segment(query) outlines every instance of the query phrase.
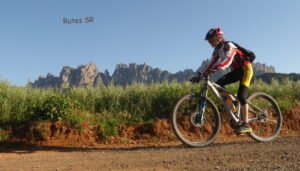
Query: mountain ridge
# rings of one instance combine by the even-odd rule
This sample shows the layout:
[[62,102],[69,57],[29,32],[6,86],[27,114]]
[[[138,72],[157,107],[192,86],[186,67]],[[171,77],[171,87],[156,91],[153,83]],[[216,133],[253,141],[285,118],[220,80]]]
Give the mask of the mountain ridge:
[[[128,63],[130,64],[117,64],[115,70],[111,76],[107,69],[103,72],[99,72],[98,68],[96,67],[95,63],[92,62],[86,65],[79,65],[76,69],[68,66],[64,66],[60,72],[59,76],[55,76],[49,72],[45,77],[41,76],[36,80],[32,83],[31,83],[33,87],[42,87],[46,88],[51,87],[56,87],[65,88],[83,86],[93,86],[104,85],[106,86],[111,83],[118,85],[124,86],[129,85],[133,83],[145,83],[143,84],[161,83],[166,81],[169,82],[174,81],[183,82],[187,80],[193,76],[199,71],[203,70],[207,65],[209,61],[208,60],[204,60],[198,69],[195,71],[191,69],[187,69],[181,70],[175,73],[172,73],[166,70],[163,70],[159,68],[154,68],[144,63],[145,64]],[[253,65],[255,76],[258,76],[267,73],[276,73],[274,67],[259,63],[254,63]],[[222,69],[212,76],[212,80],[216,80],[229,71],[228,69],[224,71]]]

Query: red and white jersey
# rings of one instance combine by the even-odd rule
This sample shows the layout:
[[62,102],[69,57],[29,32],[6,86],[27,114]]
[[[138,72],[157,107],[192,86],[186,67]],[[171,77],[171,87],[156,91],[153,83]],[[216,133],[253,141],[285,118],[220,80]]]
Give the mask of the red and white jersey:
[[244,54],[231,42],[223,42],[222,44],[218,45],[219,46],[215,48],[211,58],[208,67],[203,71],[207,71],[207,70],[216,68],[219,69],[224,69],[230,67],[232,68],[230,69],[237,69],[241,67],[246,64],[250,63],[249,61],[245,61],[242,59],[244,56]]

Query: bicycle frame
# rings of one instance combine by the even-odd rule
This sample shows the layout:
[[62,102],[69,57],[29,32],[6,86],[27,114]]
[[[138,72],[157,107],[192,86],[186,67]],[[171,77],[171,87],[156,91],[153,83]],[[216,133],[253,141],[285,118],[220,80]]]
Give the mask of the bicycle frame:
[[209,76],[205,76],[205,81],[203,90],[202,90],[200,95],[206,97],[207,97],[208,91],[209,88],[213,93],[219,100],[223,106],[224,106],[227,113],[229,113],[236,123],[240,121],[240,103],[238,100],[238,108],[236,114],[233,112],[232,112],[230,108],[226,105],[224,100],[220,93],[220,91],[232,95],[236,100],[237,98],[235,94],[230,92],[224,88],[213,82],[209,80]]

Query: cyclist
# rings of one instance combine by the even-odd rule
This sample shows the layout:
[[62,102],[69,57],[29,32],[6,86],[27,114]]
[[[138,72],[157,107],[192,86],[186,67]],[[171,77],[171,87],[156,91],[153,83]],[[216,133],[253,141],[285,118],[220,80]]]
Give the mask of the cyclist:
[[213,53],[208,66],[205,68],[204,73],[208,73],[212,70],[224,69],[230,67],[231,71],[223,76],[215,82],[219,85],[223,87],[228,84],[230,84],[238,81],[240,82],[238,91],[237,96],[241,104],[241,111],[242,121],[236,131],[242,133],[253,132],[247,120],[248,118],[248,105],[246,99],[246,95],[249,88],[250,84],[253,74],[253,69],[251,63],[245,59],[245,55],[230,41],[225,41],[223,35],[223,31],[219,28],[211,28],[206,35],[205,40],[207,40],[214,49]]

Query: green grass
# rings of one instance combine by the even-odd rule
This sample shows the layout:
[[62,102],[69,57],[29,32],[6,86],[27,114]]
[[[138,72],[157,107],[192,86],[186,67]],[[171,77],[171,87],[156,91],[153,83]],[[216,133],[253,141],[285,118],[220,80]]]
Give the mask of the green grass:
[[0,143],[3,142],[7,141],[9,138],[9,134],[2,131],[1,127],[0,129]]
[[[119,86],[110,85],[107,87],[102,86],[85,88],[57,89],[53,88],[45,89],[33,88],[29,86],[23,87],[12,86],[7,81],[0,81],[0,125],[18,125],[38,121],[63,121],[76,128],[81,129],[80,123],[84,121],[88,122],[94,125],[99,125],[99,128],[105,138],[118,133],[117,126],[123,124],[150,123],[157,118],[169,118],[175,104],[184,95],[193,92],[199,92],[200,88],[199,84],[192,84],[187,82],[182,84],[177,82],[147,85],[139,84],[134,84],[124,88]],[[300,103],[300,81],[296,81],[284,80],[281,82],[274,80],[269,85],[258,80],[253,83],[250,89],[250,93],[258,91],[267,93],[274,97],[280,106],[283,113],[294,106]],[[226,87],[231,91],[236,92],[239,84],[233,84]]]

